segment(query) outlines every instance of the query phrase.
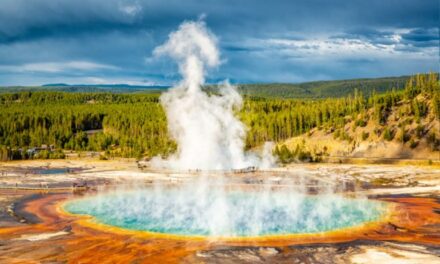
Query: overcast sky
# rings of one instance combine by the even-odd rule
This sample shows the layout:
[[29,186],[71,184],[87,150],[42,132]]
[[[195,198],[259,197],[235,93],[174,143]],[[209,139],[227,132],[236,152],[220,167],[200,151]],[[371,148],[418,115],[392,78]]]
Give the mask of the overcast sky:
[[264,82],[296,82],[367,77],[394,76],[439,70],[439,0],[311,0],[298,1],[290,0],[144,0],[0,0],[0,85],[37,85],[49,83],[89,84],[114,83],[165,85],[174,83],[179,78],[175,65],[166,58],[156,58],[151,55],[154,48],[165,41],[169,33],[185,20],[196,20],[202,17],[212,32],[218,37],[223,62],[220,67],[209,72],[208,82],[217,82],[226,78],[235,83]]

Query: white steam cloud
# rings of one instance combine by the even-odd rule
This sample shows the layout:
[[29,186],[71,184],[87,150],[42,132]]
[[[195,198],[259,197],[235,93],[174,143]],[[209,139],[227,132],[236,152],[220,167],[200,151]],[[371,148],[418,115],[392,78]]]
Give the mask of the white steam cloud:
[[[234,87],[225,81],[221,86],[219,95],[209,95],[202,90],[202,86],[205,82],[206,69],[220,66],[220,53],[217,47],[217,39],[207,28],[203,21],[196,22],[185,22],[180,25],[178,30],[170,34],[168,41],[154,50],[154,56],[160,56],[165,55],[170,57],[178,63],[179,71],[183,78],[180,83],[161,96],[161,102],[165,109],[168,120],[168,128],[171,136],[178,144],[178,151],[166,160],[158,158],[153,159],[153,166],[182,170],[187,169],[216,170],[223,170],[241,168],[252,166],[263,167],[269,167],[274,159],[270,157],[259,158],[255,155],[244,152],[244,139],[246,135],[246,129],[233,112],[241,107],[242,99]],[[265,154],[271,156],[271,152],[266,149]]]

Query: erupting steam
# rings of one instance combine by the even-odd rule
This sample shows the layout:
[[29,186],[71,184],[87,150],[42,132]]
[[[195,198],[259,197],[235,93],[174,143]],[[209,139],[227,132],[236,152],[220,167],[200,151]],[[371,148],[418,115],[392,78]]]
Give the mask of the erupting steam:
[[244,146],[245,128],[233,113],[241,107],[242,99],[234,87],[225,81],[219,89],[219,95],[209,95],[201,89],[205,81],[204,77],[207,68],[217,67],[220,63],[220,55],[217,46],[217,39],[206,27],[203,21],[182,23],[177,31],[171,33],[167,42],[156,48],[154,52],[155,56],[168,55],[178,63],[179,71],[183,78],[180,83],[161,96],[161,102],[166,111],[168,122],[168,128],[171,136],[178,144],[178,151],[166,161],[156,157],[152,162],[153,166],[169,168],[181,170],[186,169],[221,170],[243,168],[251,166],[268,167],[273,163],[270,146],[265,146],[264,157],[260,158],[255,155],[243,152]]

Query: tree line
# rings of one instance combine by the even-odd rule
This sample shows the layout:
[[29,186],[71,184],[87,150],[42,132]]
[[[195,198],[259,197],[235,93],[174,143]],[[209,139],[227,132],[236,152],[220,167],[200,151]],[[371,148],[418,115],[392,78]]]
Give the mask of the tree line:
[[[102,152],[103,157],[152,157],[158,155],[166,156],[176,150],[177,146],[168,135],[166,116],[159,102],[159,94],[74,93],[50,91],[22,92],[0,94],[0,160],[39,158],[63,158],[61,150],[90,151]],[[242,108],[236,113],[247,127],[246,148],[250,149],[258,146],[267,141],[279,142],[291,137],[305,133],[316,127],[322,127],[335,130],[345,125],[347,121],[347,116],[358,117],[357,124],[362,126],[368,117],[363,115],[370,108],[374,108],[374,118],[379,126],[384,126],[387,115],[392,107],[403,100],[408,100],[410,106],[409,113],[417,119],[425,115],[430,109],[436,113],[438,118],[440,111],[440,103],[438,73],[416,75],[410,78],[403,89],[396,89],[383,93],[372,92],[366,95],[357,89],[352,95],[341,98],[311,99],[281,99],[245,96]],[[40,155],[35,156],[33,149],[45,146],[53,146],[57,151],[49,152],[39,151]],[[422,93],[433,99],[431,104],[417,98]]]

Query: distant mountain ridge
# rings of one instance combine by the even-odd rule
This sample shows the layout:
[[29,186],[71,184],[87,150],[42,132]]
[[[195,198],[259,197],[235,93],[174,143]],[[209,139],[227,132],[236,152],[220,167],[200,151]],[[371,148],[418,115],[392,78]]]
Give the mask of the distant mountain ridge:
[[71,84],[59,83],[56,83],[52,84],[45,84],[40,87],[93,87],[110,88],[114,87],[121,88],[142,88],[147,89],[160,88],[165,89],[163,88],[168,88],[171,86],[155,85],[140,85],[120,84]]
[[41,86],[16,86],[0,87],[0,93],[9,93],[29,91],[33,92],[36,91],[48,91],[71,92],[77,92],[81,93],[88,92],[94,92],[117,93],[135,93],[142,92],[155,93],[159,93],[169,88],[169,86],[158,86],[160,85],[152,86],[133,85],[123,84],[76,84],[74,85],[62,83],[55,83],[53,84],[45,84]]

